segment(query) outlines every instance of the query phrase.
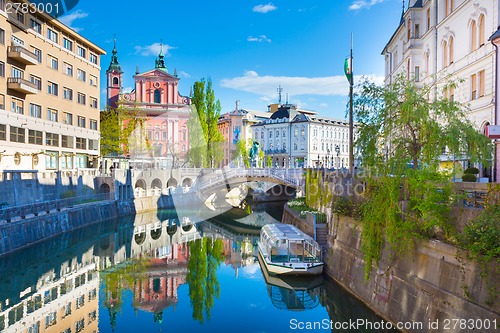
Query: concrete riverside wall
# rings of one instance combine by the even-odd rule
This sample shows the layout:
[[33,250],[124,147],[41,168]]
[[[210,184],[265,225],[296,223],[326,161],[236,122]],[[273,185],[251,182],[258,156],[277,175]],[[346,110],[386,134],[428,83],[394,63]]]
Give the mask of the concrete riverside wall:
[[59,234],[77,229],[84,226],[122,216],[139,213],[157,210],[159,208],[173,208],[171,197],[165,196],[152,196],[150,197],[144,197],[131,200],[117,201],[112,200],[106,201],[95,202],[74,206],[70,208],[24,219],[0,224],[0,256],[11,253],[29,245],[46,240]]
[[282,219],[282,223],[293,225],[307,234],[312,237],[314,237],[314,224],[311,219],[307,220],[300,218],[299,214],[294,211],[285,204],[284,207]]
[[[386,249],[384,250],[378,268],[373,270],[368,281],[364,281],[364,260],[360,250],[361,242],[361,225],[350,218],[341,216],[334,216],[329,226],[329,246],[325,259],[326,273],[384,318],[395,323],[412,321],[423,324],[422,328],[405,330],[409,332],[446,332],[444,325],[446,320],[461,319],[472,319],[476,321],[496,320],[497,328],[500,323],[500,302],[498,298],[492,306],[486,305],[490,288],[496,288],[497,294],[499,290],[498,277],[495,273],[495,267],[491,267],[489,275],[484,278],[480,277],[480,270],[475,263],[465,259],[457,259],[466,255],[460,255],[456,247],[437,241],[420,241],[414,253],[404,258],[389,259]],[[434,322],[439,319],[439,329],[429,328],[429,321]],[[449,332],[468,332],[473,330],[463,329],[458,326]],[[474,332],[493,332],[497,330],[475,329]]]

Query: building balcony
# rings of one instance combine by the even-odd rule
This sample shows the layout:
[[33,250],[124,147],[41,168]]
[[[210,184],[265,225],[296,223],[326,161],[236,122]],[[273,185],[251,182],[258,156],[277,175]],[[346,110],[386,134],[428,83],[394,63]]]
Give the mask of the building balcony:
[[286,154],[287,152],[287,150],[285,149],[271,149],[263,151],[268,155],[273,154]]
[[37,55],[32,52],[21,46],[9,46],[8,49],[8,57],[12,59],[14,59],[24,64],[29,65],[34,65],[38,64],[38,59]]
[[33,83],[22,78],[14,77],[9,77],[8,80],[7,85],[8,89],[11,89],[20,92],[24,94],[35,94],[38,92],[37,85]]

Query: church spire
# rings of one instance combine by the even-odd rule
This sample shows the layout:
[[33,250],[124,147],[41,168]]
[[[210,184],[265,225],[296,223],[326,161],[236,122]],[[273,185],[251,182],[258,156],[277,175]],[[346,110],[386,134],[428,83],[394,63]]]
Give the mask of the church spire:
[[112,51],[112,53],[110,65],[108,69],[108,72],[114,71],[118,71],[120,73],[124,73],[121,71],[121,67],[118,61],[117,54],[118,52],[116,46],[116,37],[114,40],[114,47]]
[[162,48],[163,46],[161,42],[160,47],[160,52],[156,60],[155,61],[155,68],[160,69],[161,69],[167,72],[166,66],[165,65],[164,56]]

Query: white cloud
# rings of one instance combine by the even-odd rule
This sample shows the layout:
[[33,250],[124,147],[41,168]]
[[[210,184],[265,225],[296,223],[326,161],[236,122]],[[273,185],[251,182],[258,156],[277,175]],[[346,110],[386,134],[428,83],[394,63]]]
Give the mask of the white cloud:
[[350,6],[349,5],[349,10],[357,10],[364,9],[364,8],[368,9],[374,5],[375,5],[384,1],[385,0],[354,0]]
[[[246,71],[243,76],[231,78],[226,78],[221,80],[221,86],[233,89],[257,94],[264,97],[260,99],[271,98],[275,99],[276,92],[276,88],[281,85],[289,96],[313,95],[330,96],[347,96],[349,90],[348,81],[344,75],[325,77],[304,77],[272,76],[269,75],[261,76],[255,71]],[[382,84],[384,77],[371,75],[370,77],[378,84]],[[356,83],[361,76],[355,76]]]
[[253,12],[263,13],[267,13],[271,11],[273,11],[277,9],[277,7],[272,4],[274,3],[267,3],[269,4],[261,5],[257,5],[253,7]]
[[179,76],[186,78],[191,78],[191,75],[184,71],[180,71],[179,74]]
[[169,51],[177,48],[167,44],[153,43],[154,44],[143,46],[135,46],[135,53],[144,56],[149,56],[153,55],[155,56],[159,54],[161,50],[162,50],[165,56],[170,56]]
[[76,10],[75,12],[64,16],[60,18],[58,20],[76,32],[79,32],[83,30],[83,28],[74,27],[73,24],[75,20],[84,18],[88,16],[89,14],[81,10]]
[[265,35],[261,35],[257,37],[255,37],[251,36],[247,37],[247,41],[252,42],[266,42],[271,43],[271,39],[270,39]]
[[131,87],[126,87],[122,89],[123,94],[124,93],[128,93],[133,92],[131,91],[135,88]]
[[321,103],[318,105],[322,108],[327,108],[328,106],[328,104],[326,103]]

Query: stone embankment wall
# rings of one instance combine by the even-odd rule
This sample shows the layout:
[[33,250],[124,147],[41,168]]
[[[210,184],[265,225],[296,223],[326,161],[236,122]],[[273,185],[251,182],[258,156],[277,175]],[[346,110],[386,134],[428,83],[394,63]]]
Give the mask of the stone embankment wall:
[[[465,259],[459,259],[465,254],[460,254],[458,248],[438,241],[420,241],[417,245],[414,253],[402,258],[389,258],[385,249],[379,264],[379,268],[372,271],[368,281],[364,280],[364,264],[363,255],[360,250],[361,242],[361,225],[351,218],[340,216],[334,217],[329,225],[329,248],[325,257],[326,273],[384,318],[394,323],[401,322],[409,322],[422,323],[422,328],[408,329],[409,332],[446,332],[445,325],[449,320],[458,319],[473,320],[476,328],[487,320],[496,320],[496,326],[500,325],[500,303],[498,299],[492,304],[492,296],[499,291],[499,281],[491,266],[486,277],[481,277],[480,269],[475,263]],[[459,325],[447,331],[454,332],[493,332],[497,330],[474,329],[462,328]],[[429,327],[438,320],[439,328]]]
[[71,231],[81,227],[121,216],[138,213],[157,210],[159,208],[172,208],[172,199],[167,196],[152,196],[133,199],[134,200],[118,201],[114,200],[95,202],[79,205],[58,211],[54,210],[48,214],[41,215],[0,223],[0,256],[16,251],[22,248],[58,235],[62,233]]
[[293,225],[308,235],[314,238],[314,222],[310,219],[302,219],[296,212],[291,209],[285,204],[284,207],[282,219],[282,223]]

